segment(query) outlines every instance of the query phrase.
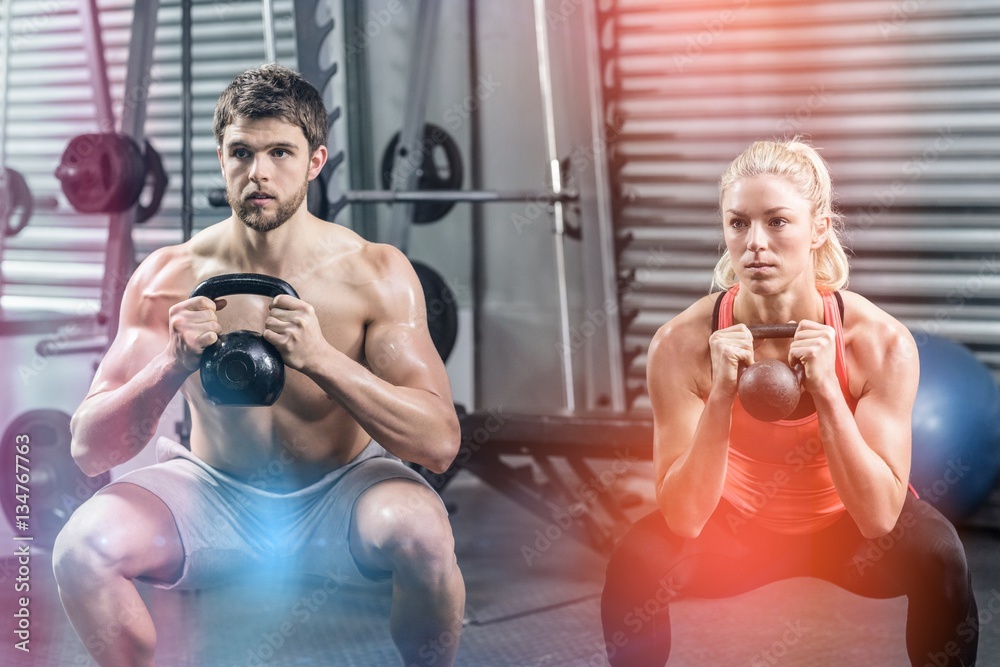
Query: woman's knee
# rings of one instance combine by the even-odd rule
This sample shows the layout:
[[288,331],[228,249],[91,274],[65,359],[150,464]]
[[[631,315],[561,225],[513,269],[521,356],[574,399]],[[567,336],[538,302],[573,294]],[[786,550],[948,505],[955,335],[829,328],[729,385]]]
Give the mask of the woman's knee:
[[660,567],[669,560],[679,547],[682,540],[671,533],[659,511],[655,511],[636,521],[616,544],[609,559],[608,571],[634,571]]
[[912,539],[907,539],[908,535],[900,534],[899,542],[908,545],[900,555],[903,561],[913,565],[916,570],[916,580],[923,583],[941,585],[950,594],[967,594],[969,586],[969,569],[965,549],[953,524],[928,504],[923,501],[916,501],[914,506],[918,511],[914,515],[918,517],[912,530]]

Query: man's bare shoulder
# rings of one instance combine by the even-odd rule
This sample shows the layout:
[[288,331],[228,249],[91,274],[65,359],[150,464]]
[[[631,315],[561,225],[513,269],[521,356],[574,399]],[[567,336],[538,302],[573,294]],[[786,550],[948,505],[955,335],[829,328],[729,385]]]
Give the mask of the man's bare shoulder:
[[185,294],[193,289],[195,278],[193,257],[189,244],[180,244],[160,248],[153,251],[136,269],[131,280],[131,288],[145,298],[153,298],[158,299],[177,294]]
[[218,236],[218,225],[214,225],[200,232],[186,242],[161,247],[151,252],[138,266],[130,279],[123,307],[133,309],[133,314],[142,321],[154,321],[166,325],[165,314],[171,306],[186,299],[206,274],[211,272],[215,257],[211,249]]
[[403,252],[391,245],[368,241],[350,230],[342,227],[330,234],[326,235],[327,260],[318,267],[323,278],[338,280],[356,288],[381,290],[409,284],[407,277],[413,274],[412,266]]

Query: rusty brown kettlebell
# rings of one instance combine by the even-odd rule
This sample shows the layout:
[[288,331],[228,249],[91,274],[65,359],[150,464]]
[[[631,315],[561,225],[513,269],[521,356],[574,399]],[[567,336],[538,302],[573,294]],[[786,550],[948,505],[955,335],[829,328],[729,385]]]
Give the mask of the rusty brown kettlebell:
[[[790,367],[782,361],[773,359],[765,359],[748,366],[741,365],[737,389],[740,402],[747,413],[759,421],[772,422],[787,418],[796,408],[801,397],[804,378],[804,367],[800,364]],[[760,325],[748,327],[754,339],[767,338],[792,337],[797,329],[796,323],[777,325]]]

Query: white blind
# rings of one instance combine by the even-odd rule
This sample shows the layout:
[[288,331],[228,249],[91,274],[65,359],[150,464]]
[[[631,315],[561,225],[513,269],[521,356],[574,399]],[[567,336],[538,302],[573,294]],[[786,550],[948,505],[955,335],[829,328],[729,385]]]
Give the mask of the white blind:
[[623,309],[635,315],[625,333],[629,383],[638,409],[648,409],[644,383],[645,351],[656,328],[707,292],[721,245],[717,180],[728,163],[754,139],[804,134],[820,147],[833,172],[836,204],[846,218],[848,246],[853,250],[851,288],[869,298],[915,330],[945,336],[969,345],[996,372],[1000,367],[1000,85],[1000,5],[997,0],[878,0],[658,1],[618,0],[607,28],[617,41],[608,61],[612,113],[620,125],[612,157],[618,196],[618,234],[628,240],[619,256],[619,271],[636,279],[623,287]]
[[[78,314],[98,310],[109,216],[77,214],[64,198],[53,172],[69,140],[79,134],[98,131],[90,69],[86,59],[78,2],[40,2],[36,0],[8,0],[0,5],[0,26],[5,25],[4,11],[10,10],[10,32],[2,41],[9,54],[5,134],[7,165],[23,173],[35,194],[56,196],[61,204],[55,212],[36,211],[28,228],[5,243],[3,262],[3,310],[49,310]],[[196,231],[221,219],[220,211],[207,206],[207,191],[224,185],[218,166],[212,129],[212,116],[219,93],[238,72],[264,62],[264,34],[260,0],[199,0],[193,3],[194,215]],[[146,135],[162,156],[171,181],[159,214],[136,229],[134,236],[139,260],[155,248],[181,241],[181,36],[179,0],[162,0],[159,10],[147,110]],[[144,12],[143,0],[99,0],[100,20],[116,121],[120,121],[134,7]],[[295,67],[296,52],[291,0],[274,0],[278,62]]]

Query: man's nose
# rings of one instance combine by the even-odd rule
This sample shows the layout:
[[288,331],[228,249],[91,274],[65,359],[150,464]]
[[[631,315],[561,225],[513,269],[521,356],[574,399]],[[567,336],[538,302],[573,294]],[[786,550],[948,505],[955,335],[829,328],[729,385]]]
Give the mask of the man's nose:
[[269,166],[266,157],[255,157],[252,162],[249,174],[249,180],[256,182],[267,180],[269,173]]

